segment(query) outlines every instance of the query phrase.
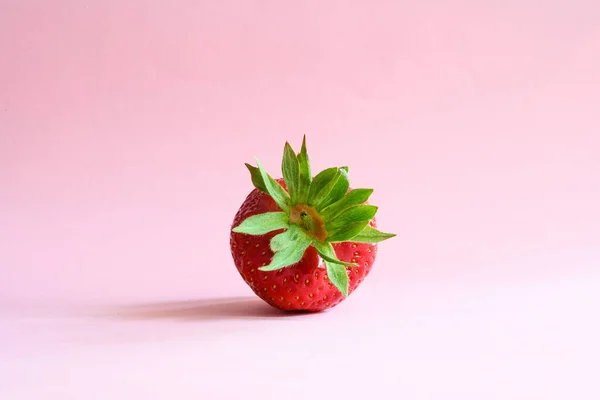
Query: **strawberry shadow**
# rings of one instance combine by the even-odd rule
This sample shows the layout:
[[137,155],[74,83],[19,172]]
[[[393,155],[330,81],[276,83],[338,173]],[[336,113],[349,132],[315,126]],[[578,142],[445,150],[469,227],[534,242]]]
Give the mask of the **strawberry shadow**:
[[197,321],[240,320],[281,318],[304,314],[304,313],[281,311],[254,297],[234,297],[230,298],[216,298],[197,300],[147,303],[118,306],[108,310],[105,316],[123,320],[164,320]]

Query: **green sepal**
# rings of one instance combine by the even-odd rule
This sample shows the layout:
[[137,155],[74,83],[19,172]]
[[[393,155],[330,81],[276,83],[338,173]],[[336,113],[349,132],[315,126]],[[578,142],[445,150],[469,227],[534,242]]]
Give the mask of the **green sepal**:
[[339,260],[336,255],[332,245],[329,243],[321,243],[317,240],[313,240],[313,244],[318,253],[325,261],[328,276],[332,282],[340,291],[344,296],[348,296],[348,285],[349,283],[346,271],[346,266],[357,266],[357,264],[349,263]]
[[299,161],[294,151],[287,141],[284,148],[284,154],[282,162],[282,174],[291,200],[291,204],[296,204],[297,202],[300,180]]
[[378,207],[371,205],[355,205],[344,210],[330,221],[326,223],[326,229],[328,233],[326,240],[328,242],[341,242],[350,240],[361,232],[369,223],[376,214]]
[[299,165],[299,174],[298,195],[297,199],[299,203],[306,203],[308,198],[309,188],[312,181],[310,162],[307,151],[306,144],[306,138],[304,135],[301,150],[297,157]]
[[366,220],[368,221],[363,221],[351,223],[346,225],[341,229],[334,233],[329,235],[326,239],[326,241],[331,243],[340,242],[350,241],[364,229],[368,225],[370,221]]
[[287,214],[284,212],[266,212],[268,213],[259,214],[248,217],[238,226],[232,229],[233,232],[254,235],[262,235],[272,231],[289,227],[289,222]]
[[271,249],[274,253],[284,248],[289,246],[292,242],[297,241],[300,236],[306,236],[298,225],[290,224],[288,229],[283,232],[276,235],[272,238],[269,245]]
[[[304,255],[306,250],[311,243],[311,239],[298,228],[298,233],[293,227],[297,225],[291,225],[287,231],[272,238],[271,243],[272,249],[276,249],[269,265],[259,267],[259,270],[264,271],[273,271],[298,263]],[[281,237],[286,233],[291,231],[288,237]],[[274,240],[279,237],[279,240]]]
[[254,186],[261,191],[268,194],[268,192],[265,185],[260,171],[259,168],[253,166],[247,163],[245,163],[245,165],[249,171],[251,176],[251,180]]
[[373,189],[357,188],[359,189],[354,189],[344,195],[341,199],[330,205],[321,210],[321,214],[325,220],[330,220],[334,218],[347,209],[354,206],[359,205],[367,201],[373,192]]
[[365,221],[370,221],[376,214],[378,207],[373,205],[356,205],[348,208],[326,223],[326,231],[332,234],[340,230],[344,230],[350,224]]
[[260,162],[257,157],[257,165],[264,183],[266,189],[266,193],[269,194],[280,208],[288,213],[289,209],[290,199],[288,194],[282,186],[273,178],[266,172],[264,168]]
[[326,187],[334,180],[339,176],[339,168],[335,167],[331,167],[322,171],[317,174],[312,182],[311,182],[308,195],[307,204],[312,206],[316,204],[317,199],[321,199],[328,193]]
[[[314,205],[315,209],[319,210],[324,207],[322,204],[329,199],[330,196],[334,196],[338,199],[342,197],[347,188],[347,186],[345,190],[343,188],[345,185],[344,181],[348,182],[347,184],[349,188],[349,183],[347,178],[347,174],[340,168],[338,168],[334,177],[316,194],[310,203]],[[340,193],[340,187],[345,191]],[[338,187],[338,182],[342,181],[342,182]]]
[[349,188],[350,184],[347,171],[347,167],[343,167],[339,169],[337,178],[333,181],[328,184],[323,191],[325,194],[322,198],[315,201],[315,208],[319,211],[332,204],[340,200],[347,192]]
[[338,201],[346,194],[348,190],[350,185],[348,177],[347,172],[344,168],[340,168],[340,175],[331,189],[329,193],[323,200],[319,202],[316,206],[317,211],[321,211],[328,206]]
[[396,236],[396,234],[382,232],[368,225],[357,235],[352,237],[351,240],[352,242],[363,243],[377,243],[382,241]]
[[349,280],[346,268],[342,265],[325,261],[328,277],[335,287],[338,288],[344,297],[348,297],[348,286]]
[[314,238],[313,244],[319,255],[326,261],[346,266],[358,266],[354,263],[349,263],[338,259],[332,246],[330,243],[322,243],[315,239]]

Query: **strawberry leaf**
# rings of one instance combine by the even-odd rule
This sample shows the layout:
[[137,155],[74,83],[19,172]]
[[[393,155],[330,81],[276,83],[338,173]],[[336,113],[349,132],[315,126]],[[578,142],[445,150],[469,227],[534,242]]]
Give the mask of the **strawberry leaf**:
[[396,236],[396,234],[382,232],[368,225],[359,233],[359,234],[351,238],[352,242],[363,243],[377,243],[382,241]]
[[357,222],[370,221],[376,214],[378,207],[373,205],[358,205],[347,208],[337,216],[326,223],[326,228],[328,232],[332,233],[345,228],[350,224]]
[[322,243],[316,240],[313,240],[313,244],[319,255],[326,261],[346,266],[357,266],[357,264],[345,262],[338,259],[336,254],[331,244],[329,243]]
[[338,259],[333,247],[330,243],[321,243],[316,240],[313,240],[313,244],[319,254],[325,261],[328,276],[332,282],[340,291],[344,296],[348,296],[348,282],[349,282],[345,266],[355,266],[357,264],[347,263]]
[[339,170],[339,176],[333,185],[324,199],[320,201],[316,205],[317,212],[321,210],[329,205],[338,201],[347,193],[350,184],[348,177],[348,167],[341,167]]
[[298,240],[300,236],[304,234],[299,226],[292,223],[287,230],[281,233],[276,235],[271,239],[270,243],[270,247],[273,252],[276,252],[284,248],[290,246],[294,242]]
[[366,202],[373,192],[373,189],[364,189],[360,188],[358,189],[354,189],[347,193],[340,199],[334,203],[328,206],[321,210],[321,214],[324,219],[330,220],[334,218],[342,212],[349,208]]
[[325,261],[326,266],[327,274],[332,283],[338,288],[344,297],[348,296],[348,281],[349,281],[346,268],[342,265]]
[[264,183],[266,189],[266,193],[270,195],[279,207],[283,210],[287,212],[289,211],[289,205],[290,199],[288,194],[282,186],[266,172],[264,168],[260,162],[257,157],[257,165]]
[[307,203],[309,189],[312,179],[310,163],[306,147],[306,137],[304,136],[300,153],[297,156],[299,164],[299,172],[298,195],[297,201],[303,203]]
[[[282,237],[283,233],[276,236],[272,239],[271,247],[276,249],[269,265],[259,267],[259,270],[264,271],[271,271],[279,269],[298,263],[302,258],[306,250],[311,243],[311,239],[299,230],[298,233],[293,233],[286,237]],[[287,233],[292,229],[288,229]],[[275,240],[278,236],[279,240]],[[290,228],[294,226],[293,224]]]
[[[331,167],[320,172],[315,177],[310,186],[309,191],[307,203],[310,205],[316,204],[317,200],[321,200],[328,192],[326,188],[332,181],[338,178],[339,174],[339,168],[335,167]],[[331,187],[328,189],[331,190]]]
[[321,208],[320,206],[322,202],[326,200],[329,196],[340,180],[341,179],[348,179],[343,176],[342,170],[338,168],[334,177],[316,194],[312,200],[312,202],[317,210]]
[[284,155],[282,163],[282,172],[284,180],[286,183],[287,189],[291,199],[291,204],[296,204],[297,202],[300,177],[299,162],[297,157],[294,151],[287,141],[284,150]]
[[276,230],[286,228],[289,226],[288,217],[286,213],[282,212],[268,212],[266,213],[254,215],[247,218],[239,225],[233,229],[234,232],[239,233],[243,233],[253,235],[261,235]]
[[245,164],[251,175],[251,180],[253,184],[255,187],[263,192],[268,194],[268,192],[265,185],[261,174],[259,169],[247,163],[245,163]]
[[366,219],[366,221],[355,222],[346,225],[340,229],[331,233],[325,240],[330,243],[339,242],[349,241],[361,232],[368,225],[370,221]]

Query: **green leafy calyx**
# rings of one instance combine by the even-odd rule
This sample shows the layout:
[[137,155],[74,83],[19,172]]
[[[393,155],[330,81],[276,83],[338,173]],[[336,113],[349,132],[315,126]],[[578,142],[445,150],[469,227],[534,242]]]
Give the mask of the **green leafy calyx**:
[[268,174],[258,159],[256,167],[246,163],[254,186],[271,197],[282,211],[264,213],[249,217],[232,230],[236,232],[252,235],[261,235],[278,230],[284,230],[271,239],[270,246],[274,254],[270,264],[259,268],[264,271],[270,271],[294,265],[301,260],[307,248],[312,245],[325,262],[328,276],[345,297],[348,293],[348,276],[345,267],[357,265],[339,260],[332,244],[342,242],[377,243],[395,236],[395,234],[382,232],[374,228],[369,224],[377,212],[377,206],[365,204],[374,190],[361,188],[349,190],[348,167],[330,167],[316,174],[313,178],[306,146],[306,137],[304,137],[300,151],[297,155],[289,143],[285,142],[281,171],[285,187]]

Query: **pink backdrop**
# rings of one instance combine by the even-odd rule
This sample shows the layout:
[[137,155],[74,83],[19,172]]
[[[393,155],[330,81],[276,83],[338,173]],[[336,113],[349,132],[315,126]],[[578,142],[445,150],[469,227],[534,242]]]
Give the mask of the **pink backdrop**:
[[[141,376],[164,377],[166,383],[152,390],[172,394],[167,371],[146,369],[147,363],[189,352],[193,335],[165,321],[152,321],[158,339],[171,345],[125,362],[108,358],[85,340],[73,358],[52,358],[56,348],[83,336],[137,339],[147,325],[116,325],[64,316],[70,322],[46,320],[47,315],[85,304],[224,299],[253,295],[235,271],[228,249],[229,224],[252,184],[243,164],[257,156],[276,176],[285,140],[298,147],[305,132],[314,168],[350,164],[353,187],[374,187],[380,228],[399,235],[382,245],[373,273],[355,296],[327,315],[295,320],[293,327],[269,320],[262,326],[231,318],[221,324],[201,322],[194,332],[227,332],[242,361],[260,355],[245,349],[258,343],[267,348],[273,343],[252,335],[267,327],[298,335],[332,324],[340,329],[369,323],[405,337],[416,348],[430,349],[435,334],[458,322],[465,332],[490,327],[486,334],[504,336],[489,326],[529,327],[531,343],[553,343],[556,338],[539,337],[553,318],[568,318],[572,330],[559,336],[571,344],[578,332],[598,332],[597,324],[565,311],[597,304],[599,297],[586,297],[568,308],[555,300],[573,297],[598,280],[600,257],[600,7],[597,1],[308,1],[68,1],[0,0],[0,306],[0,332],[5,348],[6,396],[0,372],[0,398],[77,398],[92,385],[91,376],[55,376],[34,389],[25,382],[43,378],[46,364],[79,371],[96,362],[119,366],[128,380],[113,379],[103,389],[114,398],[145,398]],[[470,347],[470,338],[459,329],[440,349],[459,348],[465,351],[434,358],[412,354],[412,362],[392,370],[412,377],[402,384],[395,375],[375,374],[365,381],[383,388],[393,384],[407,398],[445,398],[517,398],[529,383],[508,379],[508,386],[479,377],[481,388],[444,380],[446,367],[475,374],[495,358]],[[459,301],[461,311],[482,303],[478,312],[457,314],[456,319],[432,319],[407,335],[400,325],[413,304],[437,310],[449,300],[442,293],[485,293],[502,287],[507,299],[531,299],[542,284],[554,287],[538,310],[561,309],[564,313],[533,325],[527,314],[503,325],[501,304],[521,311],[528,303],[498,300],[492,306],[476,294]],[[216,361],[217,370],[205,367],[211,383],[179,382],[176,397],[239,395],[235,388],[218,386],[228,375],[227,365]],[[366,347],[358,361],[385,364],[385,351]],[[223,361],[224,353],[204,347],[209,339],[201,335],[198,358]],[[359,336],[396,350],[396,339],[370,334]],[[550,375],[542,375],[529,382],[533,394]],[[489,376],[510,373],[510,358]],[[50,325],[22,322],[28,312]],[[317,345],[317,359],[338,354]],[[345,380],[351,382],[358,366],[350,365]],[[284,353],[277,359],[284,363],[299,354]],[[500,349],[501,339],[480,348]],[[38,355],[28,360],[25,352],[38,347]],[[579,370],[570,382],[574,385],[585,374]],[[540,361],[545,353],[531,355],[532,362]],[[171,363],[192,366],[176,357]]]

